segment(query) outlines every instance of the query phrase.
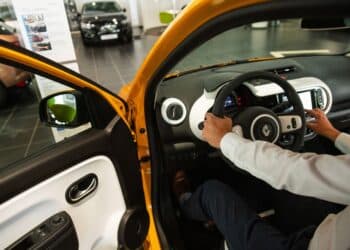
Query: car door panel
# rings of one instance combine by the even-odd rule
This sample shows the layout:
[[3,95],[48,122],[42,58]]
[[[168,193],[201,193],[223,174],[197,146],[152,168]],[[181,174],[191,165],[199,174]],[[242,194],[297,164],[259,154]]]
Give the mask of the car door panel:
[[[78,234],[80,249],[92,249],[113,248],[117,247],[116,237],[119,225],[116,222],[120,221],[126,208],[120,185],[112,162],[107,156],[95,156],[80,163],[38,184],[26,191],[4,203],[0,207],[0,233],[3,239],[0,243],[0,249],[7,247],[21,236],[30,231],[34,225],[39,225],[41,222],[60,211],[66,211],[71,217]],[[92,173],[96,175],[98,179],[98,186],[96,190],[84,199],[75,204],[68,204],[66,197],[66,191],[71,184],[85,176]]]
[[47,219],[42,223],[5,249],[6,250],[33,249],[31,250],[42,249],[58,250],[62,249],[69,250],[74,250],[78,249],[79,245],[75,228],[73,224],[70,216],[65,212],[60,212],[51,217]]
[[[132,244],[136,246],[143,242],[148,230],[149,220],[145,207],[138,161],[136,147],[128,128],[117,115],[105,129],[90,129],[49,147],[2,170],[0,177],[0,234],[2,239],[0,243],[0,249],[9,246],[47,218],[60,211],[66,211],[71,217],[77,232],[80,249],[115,249],[117,245],[125,245]],[[70,185],[89,174],[95,174],[98,179],[98,187],[92,194],[75,204],[69,204],[66,199],[66,192]]]
[[[128,108],[126,102],[92,81],[54,62],[34,53],[10,45],[0,41],[0,61],[45,77],[56,82],[67,85],[80,92],[86,103],[86,108],[91,128],[48,146],[31,154],[8,165],[0,167],[0,249],[7,247],[24,237],[39,225],[59,212],[66,212],[71,219],[74,230],[70,226],[70,231],[75,231],[79,242],[79,249],[94,249],[139,248],[143,243],[147,235],[149,224],[149,218],[146,208],[137,149],[130,127],[124,116]],[[87,194],[80,201],[67,202],[70,187],[77,196]],[[96,176],[88,181],[87,186],[78,184],[88,176]],[[96,185],[89,186],[89,181],[96,177]],[[94,188],[90,193],[85,193],[85,188]],[[63,238],[71,239],[72,234]],[[78,190],[74,189],[77,184]]]

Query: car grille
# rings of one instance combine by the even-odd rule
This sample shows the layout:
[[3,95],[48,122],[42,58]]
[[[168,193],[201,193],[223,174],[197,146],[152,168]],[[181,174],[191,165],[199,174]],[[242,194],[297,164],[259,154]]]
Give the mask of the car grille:
[[100,34],[103,34],[114,33],[118,32],[118,25],[112,22],[108,22],[110,21],[106,22],[94,22],[95,26],[95,30]]

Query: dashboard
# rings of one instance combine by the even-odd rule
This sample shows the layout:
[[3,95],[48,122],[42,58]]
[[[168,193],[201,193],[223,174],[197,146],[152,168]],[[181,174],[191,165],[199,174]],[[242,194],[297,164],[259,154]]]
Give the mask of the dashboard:
[[[302,57],[288,58],[234,65],[211,69],[207,69],[164,80],[159,85],[155,102],[155,109],[157,121],[160,130],[162,141],[166,144],[171,144],[202,141],[202,132],[205,113],[211,110],[217,94],[226,83],[244,72],[259,70],[274,72],[287,80],[296,90],[305,109],[320,108],[332,119],[346,127],[350,127],[350,123],[344,123],[344,119],[350,116],[350,79],[350,58],[343,56],[304,56]],[[255,79],[243,84],[227,97],[224,105],[225,115],[233,117],[238,112],[248,106],[263,106],[272,110],[277,113],[290,112],[290,107],[283,91],[276,83]],[[309,129],[305,135],[305,140],[312,140],[315,134]]]

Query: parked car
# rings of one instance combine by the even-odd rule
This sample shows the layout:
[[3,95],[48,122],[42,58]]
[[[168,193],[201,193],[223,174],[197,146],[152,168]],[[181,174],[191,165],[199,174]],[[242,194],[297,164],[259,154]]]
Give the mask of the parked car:
[[[267,184],[228,165],[221,153],[204,142],[201,133],[205,113],[209,110],[218,115],[232,117],[258,106],[254,111],[240,121],[246,125],[243,132],[250,138],[269,141],[289,150],[333,154],[337,154],[334,145],[305,129],[304,107],[318,107],[326,113],[337,128],[343,131],[350,131],[350,77],[349,34],[327,30],[327,21],[333,18],[343,18],[349,14],[350,0],[318,0],[268,1],[194,0],[185,8],[157,41],[132,81],[116,95],[86,77],[32,52],[0,42],[0,59],[27,68],[76,90],[56,93],[41,100],[39,113],[41,121],[54,129],[66,129],[90,123],[91,128],[0,169],[0,249],[171,249],[221,249],[223,238],[213,227],[209,228],[184,218],[181,214],[171,188],[174,171],[180,166],[190,172],[195,186],[211,178],[219,179],[242,191],[242,198],[252,201],[253,209],[274,208],[276,212],[271,223],[284,229],[286,234],[301,226],[318,223],[327,215],[326,209],[307,209],[312,205],[324,206],[326,202],[271,189]],[[243,33],[253,22],[279,20],[287,24],[281,32],[260,30],[254,33]],[[293,19],[292,24],[299,23],[304,17],[319,18],[325,21],[319,31],[295,29],[291,33],[288,19]],[[318,51],[301,49],[311,44],[299,42],[302,35],[312,39],[312,45],[317,47]],[[281,51],[281,40],[291,49]],[[266,120],[257,127],[253,127],[262,116]],[[264,45],[267,49],[267,55],[257,51]],[[337,210],[340,205],[332,204]]]
[[119,4],[115,1],[98,1],[94,2],[90,2],[86,3],[82,6],[82,10],[80,18],[80,29],[82,38],[84,43],[86,44],[94,42],[99,42],[113,40],[120,40],[124,42],[131,42],[132,38],[132,30],[131,25],[125,14],[126,10],[121,8]]
[[5,22],[1,21],[0,22],[0,39],[16,45],[19,46],[20,46],[19,40],[17,36],[16,35],[16,29],[6,24]]

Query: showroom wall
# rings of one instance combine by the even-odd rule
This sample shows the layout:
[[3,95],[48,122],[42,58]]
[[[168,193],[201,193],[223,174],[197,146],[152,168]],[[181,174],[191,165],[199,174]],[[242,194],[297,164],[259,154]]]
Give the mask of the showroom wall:
[[159,17],[159,12],[161,11],[172,10],[180,11],[182,7],[190,2],[190,0],[139,0],[141,9],[142,19],[144,30],[155,27],[158,27],[162,25],[160,22]]

